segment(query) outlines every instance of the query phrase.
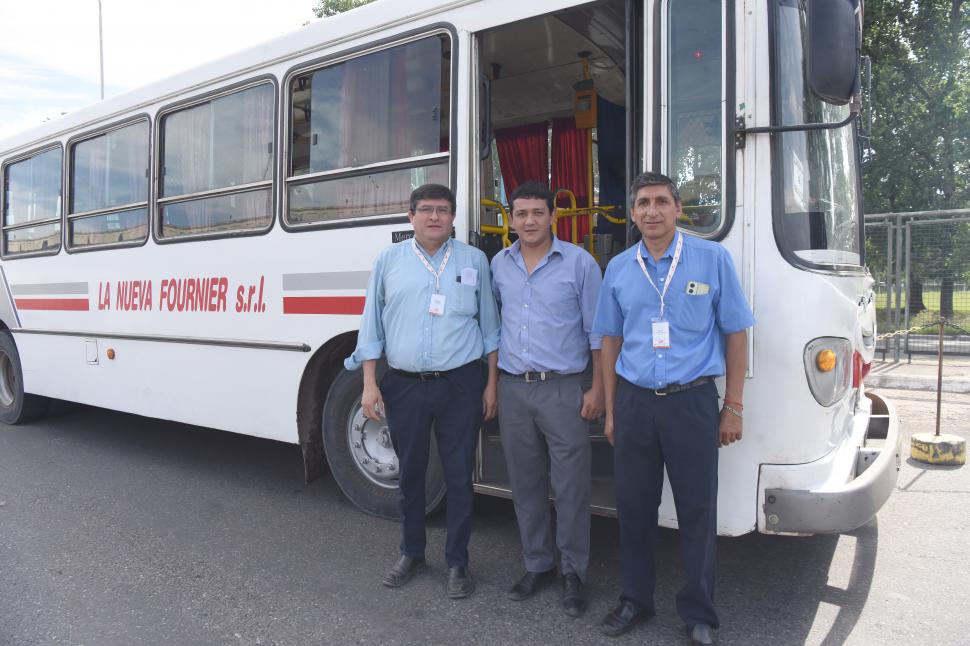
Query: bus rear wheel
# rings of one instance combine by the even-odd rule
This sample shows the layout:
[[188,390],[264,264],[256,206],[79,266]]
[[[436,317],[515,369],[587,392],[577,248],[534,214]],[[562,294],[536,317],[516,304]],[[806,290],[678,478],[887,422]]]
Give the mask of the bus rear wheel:
[[[382,518],[394,520],[400,518],[399,497],[399,467],[385,419],[378,423],[366,418],[360,403],[363,384],[362,371],[341,370],[331,386],[324,406],[322,423],[324,448],[330,469],[336,483],[347,498],[363,511]],[[426,478],[426,512],[431,513],[441,504],[445,495],[445,485],[433,435]],[[387,367],[382,364],[378,371],[379,377]]]
[[28,422],[42,417],[47,411],[50,405],[50,400],[42,396],[25,393],[23,387],[23,374],[18,350],[12,336],[8,331],[4,330],[0,334],[0,422],[12,425]]

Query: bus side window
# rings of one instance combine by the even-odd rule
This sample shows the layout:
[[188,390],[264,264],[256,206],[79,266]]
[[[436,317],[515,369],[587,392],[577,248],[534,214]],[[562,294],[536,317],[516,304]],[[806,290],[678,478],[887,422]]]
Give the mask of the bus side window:
[[160,117],[161,141],[157,234],[160,239],[172,239],[265,231],[271,226],[273,218],[273,173],[275,157],[275,90],[272,84],[264,82],[191,105]]
[[73,250],[107,246],[125,246],[139,244],[145,241],[148,235],[148,173],[150,129],[148,119],[141,120],[86,138],[71,145],[68,201],[67,236],[68,249]]
[[448,184],[450,125],[450,39],[436,35],[372,52],[330,66],[298,72],[290,79],[289,159],[287,169],[286,216],[289,225],[306,225],[373,215],[399,214],[408,210],[407,198],[412,189],[429,182]]
[[60,220],[62,161],[62,148],[58,146],[33,153],[3,167],[3,191],[2,254],[4,258],[20,255],[57,253],[61,245],[61,224]]

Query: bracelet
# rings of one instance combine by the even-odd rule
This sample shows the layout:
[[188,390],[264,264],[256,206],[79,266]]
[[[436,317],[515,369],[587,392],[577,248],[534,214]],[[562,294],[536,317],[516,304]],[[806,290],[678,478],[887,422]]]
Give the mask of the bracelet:
[[732,406],[726,403],[722,407],[722,412],[727,411],[735,416],[739,418],[743,418],[742,412],[738,410]]
[[725,406],[729,404],[735,407],[738,411],[743,411],[744,406],[739,402],[728,400],[725,399],[724,402]]

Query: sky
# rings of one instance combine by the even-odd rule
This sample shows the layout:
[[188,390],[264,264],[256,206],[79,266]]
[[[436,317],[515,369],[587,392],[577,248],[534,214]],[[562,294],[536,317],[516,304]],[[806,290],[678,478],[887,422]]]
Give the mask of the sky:
[[[105,99],[300,28],[307,22],[317,20],[312,10],[316,0],[102,0]],[[0,0],[0,23],[4,36],[0,39],[0,140],[100,100],[100,81],[98,23],[98,0]]]

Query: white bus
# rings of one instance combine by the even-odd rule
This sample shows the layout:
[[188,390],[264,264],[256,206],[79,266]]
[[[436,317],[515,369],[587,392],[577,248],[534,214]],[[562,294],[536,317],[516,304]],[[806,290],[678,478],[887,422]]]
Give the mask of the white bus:
[[[371,261],[383,246],[408,237],[407,202],[410,189],[430,181],[451,185],[459,202],[454,236],[493,250],[508,241],[495,206],[512,184],[545,176],[574,201],[558,224],[560,235],[582,243],[586,232],[601,263],[635,240],[624,221],[626,185],[642,169],[665,171],[680,184],[685,208],[682,230],[722,242],[732,254],[759,323],[751,335],[744,441],[720,452],[720,534],[837,532],[860,526],[875,514],[894,488],[899,457],[899,425],[890,403],[864,391],[863,378],[873,357],[875,325],[871,280],[864,267],[859,175],[851,101],[857,84],[860,11],[853,0],[531,0],[380,1],[82,110],[1,142],[0,331],[0,420],[13,424],[40,417],[52,397],[301,445],[308,481],[329,470],[349,500],[378,516],[397,516],[397,463],[385,427],[366,420],[359,409],[361,375],[342,370],[342,361],[353,350]],[[475,487],[481,493],[509,495],[497,429],[481,429]],[[611,448],[592,424],[594,513],[614,514]],[[432,461],[428,483],[429,509],[443,499],[440,468]],[[660,524],[677,526],[672,500],[664,495]]]

